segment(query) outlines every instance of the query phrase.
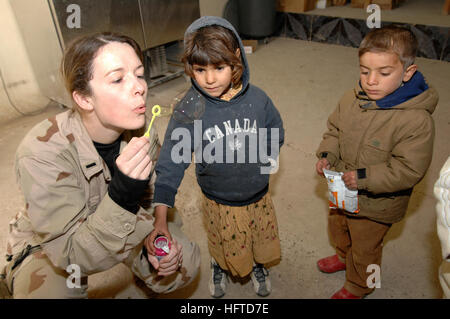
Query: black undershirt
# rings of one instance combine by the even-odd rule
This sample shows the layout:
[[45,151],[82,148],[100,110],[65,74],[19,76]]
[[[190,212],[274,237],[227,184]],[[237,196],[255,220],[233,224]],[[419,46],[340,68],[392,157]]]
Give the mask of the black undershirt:
[[108,194],[114,202],[123,208],[135,214],[139,211],[139,202],[147,187],[148,187],[149,179],[143,180],[139,180],[131,178],[122,173],[118,168],[115,161],[120,153],[120,143],[122,139],[121,135],[117,140],[110,144],[104,144],[96,142],[93,142],[96,149],[110,170],[112,179],[108,187]]
[[120,152],[120,144],[122,137],[121,135],[117,140],[110,144],[104,144],[93,141],[95,148],[107,165],[111,173],[112,178],[114,175],[114,160]]

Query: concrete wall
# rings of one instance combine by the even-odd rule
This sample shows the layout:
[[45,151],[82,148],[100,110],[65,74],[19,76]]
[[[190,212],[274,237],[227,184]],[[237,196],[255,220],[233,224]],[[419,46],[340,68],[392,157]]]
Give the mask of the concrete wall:
[[27,113],[36,111],[46,106],[49,100],[41,95],[22,37],[12,9],[9,0],[0,0],[0,44],[0,69],[1,73],[0,94],[0,123],[10,120],[21,115],[20,113],[13,108],[13,104],[20,112]]
[[60,72],[60,64],[63,54],[47,0],[9,0],[10,4],[16,18],[29,58],[41,95],[66,105],[70,104],[70,99],[68,99]]

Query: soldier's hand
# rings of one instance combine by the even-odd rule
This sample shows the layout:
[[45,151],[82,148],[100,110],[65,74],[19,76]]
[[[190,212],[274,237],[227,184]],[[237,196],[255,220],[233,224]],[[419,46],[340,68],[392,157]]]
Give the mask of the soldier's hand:
[[323,169],[330,169],[330,165],[329,161],[325,158],[321,158],[316,164],[316,171],[320,176],[324,176]]
[[163,276],[168,276],[174,273],[181,267],[183,258],[182,253],[182,245],[175,240],[174,238],[171,242],[171,246],[169,254],[163,257],[160,261],[160,265],[158,275]]
[[133,137],[123,150],[116,160],[116,164],[119,170],[124,174],[131,178],[140,180],[144,180],[148,178],[151,170],[152,164],[150,157],[148,153],[150,148],[149,140],[145,137]]

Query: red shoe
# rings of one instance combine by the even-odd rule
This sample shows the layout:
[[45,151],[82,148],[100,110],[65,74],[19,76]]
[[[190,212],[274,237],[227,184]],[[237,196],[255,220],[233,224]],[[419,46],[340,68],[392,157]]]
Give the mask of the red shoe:
[[358,296],[354,295],[348,291],[343,287],[330,298],[333,299],[362,299],[363,297]]
[[340,261],[337,254],[332,256],[326,257],[319,260],[317,263],[319,270],[325,273],[332,273],[344,270],[346,269],[346,264]]

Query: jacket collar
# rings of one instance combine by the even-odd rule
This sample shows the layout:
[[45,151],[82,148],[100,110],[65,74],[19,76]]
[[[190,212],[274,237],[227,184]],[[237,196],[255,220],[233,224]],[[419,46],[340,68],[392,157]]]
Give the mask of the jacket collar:
[[91,177],[103,171],[106,180],[110,181],[111,177],[109,170],[101,157],[98,153],[82,121],[79,113],[75,111],[66,112],[68,117],[67,121],[62,121],[68,124],[66,127],[61,127],[62,133],[68,138],[69,142],[74,144],[79,158],[81,168],[87,180],[91,180]]
[[417,70],[412,77],[408,82],[404,82],[399,88],[390,94],[379,100],[375,101],[371,100],[362,89],[360,81],[355,89],[355,96],[359,99],[359,103],[360,107],[364,108],[377,109],[375,108],[385,109],[394,108],[420,95],[429,89],[429,87],[424,78],[422,74]]
[[[91,177],[102,171],[106,181],[111,181],[111,174],[106,164],[97,151],[90,136],[89,135],[82,121],[79,113],[75,111],[68,111],[57,115],[62,117],[61,119],[60,130],[63,135],[68,139],[69,143],[73,143],[77,151],[78,157],[82,171],[87,180],[91,180]],[[120,152],[125,147],[132,137],[141,136],[145,133],[146,126],[136,130],[127,130],[122,135],[122,140],[120,144]]]

